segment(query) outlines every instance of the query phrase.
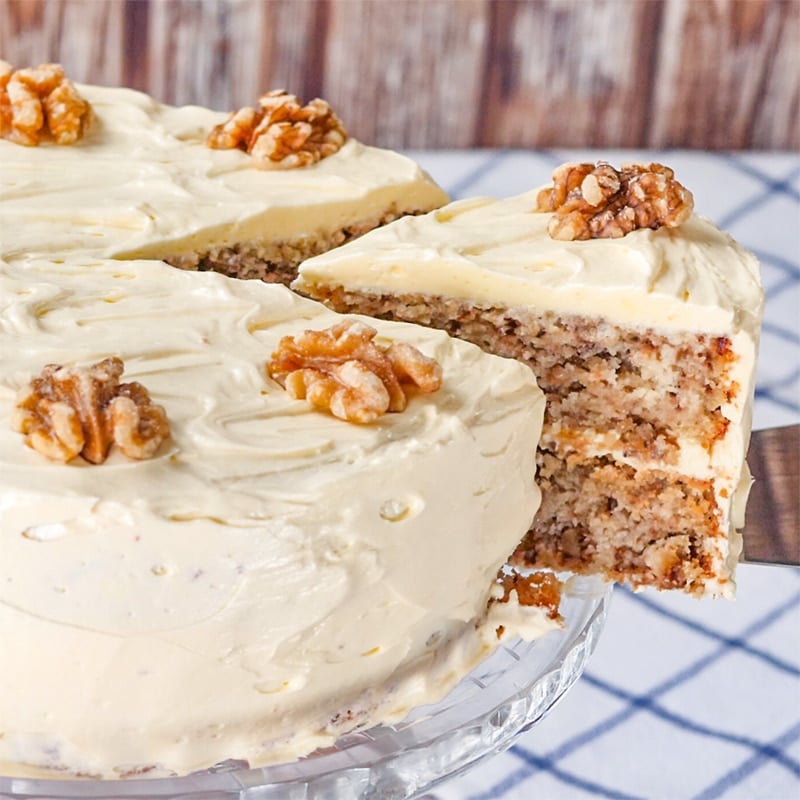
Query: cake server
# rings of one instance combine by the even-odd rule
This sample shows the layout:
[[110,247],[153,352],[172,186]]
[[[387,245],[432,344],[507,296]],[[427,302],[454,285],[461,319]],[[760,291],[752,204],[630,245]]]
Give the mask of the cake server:
[[786,427],[766,429],[752,432],[747,460],[755,481],[748,500],[743,538],[744,542],[743,561],[800,566],[800,424]]

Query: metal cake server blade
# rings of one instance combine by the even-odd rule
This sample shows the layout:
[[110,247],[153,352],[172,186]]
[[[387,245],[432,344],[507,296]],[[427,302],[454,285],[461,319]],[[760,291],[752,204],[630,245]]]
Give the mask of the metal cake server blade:
[[747,460],[755,480],[747,503],[745,525],[743,532],[743,561],[800,566],[800,425],[756,431],[752,433]]

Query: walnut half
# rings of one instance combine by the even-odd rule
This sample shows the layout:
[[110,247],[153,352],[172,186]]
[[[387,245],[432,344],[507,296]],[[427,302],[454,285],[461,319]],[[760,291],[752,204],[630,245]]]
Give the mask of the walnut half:
[[406,343],[394,343],[384,350],[373,341],[378,331],[367,325],[353,320],[345,320],[328,329],[320,331],[308,330],[297,336],[284,336],[267,366],[268,374],[286,388],[287,392],[296,399],[307,399],[313,406],[330,410],[334,416],[351,422],[366,423],[373,421],[386,412],[400,412],[406,408],[408,400],[402,384],[413,384],[423,393],[436,392],[441,386],[442,374],[441,365]]
[[675,179],[673,171],[664,165],[653,163],[647,166],[635,164],[624,165],[619,171],[603,161],[596,165],[589,163],[561,165],[553,174],[553,186],[540,191],[537,197],[537,211],[555,212],[548,224],[548,232],[552,238],[562,240],[585,240],[595,238],[619,238],[636,229],[642,228],[677,227],[691,216],[693,208],[693,195]]
[[35,147],[43,139],[48,137],[57,144],[63,145],[72,144],[82,136],[91,121],[92,111],[90,104],[80,96],[73,83],[66,77],[60,64],[44,64],[34,68],[14,70],[8,63],[0,60],[0,135],[18,144]]
[[12,422],[13,429],[25,435],[27,445],[51,460],[67,462],[79,455],[92,464],[104,463],[112,445],[116,444],[125,456],[134,459],[145,459],[153,456],[162,442],[169,436],[169,427],[163,407],[153,404],[146,389],[137,382],[120,384],[119,379],[124,369],[123,363],[119,358],[111,357],[88,367],[47,365],[19,396]]
[[259,167],[266,169],[286,169],[311,165],[338,151],[347,139],[347,134],[340,120],[324,100],[316,99],[302,106],[297,97],[282,90],[275,90],[260,96],[258,108],[246,107],[232,113],[225,122],[214,127],[206,139],[206,146],[215,149],[241,149],[251,154]]

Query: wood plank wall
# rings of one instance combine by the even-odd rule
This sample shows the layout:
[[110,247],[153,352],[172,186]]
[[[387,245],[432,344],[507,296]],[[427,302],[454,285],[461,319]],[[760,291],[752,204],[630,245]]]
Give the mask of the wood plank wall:
[[0,57],[18,66],[59,60],[75,80],[136,87],[171,103],[199,103],[226,110],[253,102],[262,89],[284,87],[306,99],[318,95],[329,100],[355,137],[387,147],[564,146],[800,149],[800,0],[244,0],[0,0]]

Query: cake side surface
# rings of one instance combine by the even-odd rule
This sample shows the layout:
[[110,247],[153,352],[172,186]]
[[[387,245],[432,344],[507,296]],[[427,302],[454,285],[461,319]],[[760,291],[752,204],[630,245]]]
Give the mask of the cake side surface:
[[762,296],[756,260],[709,223],[695,216],[677,229],[637,230],[619,239],[561,242],[547,236],[548,213],[534,213],[536,192],[501,201],[478,199],[458,202],[420,218],[400,221],[334,253],[305,262],[293,287],[337,308],[440,327],[493,353],[521,360],[533,369],[548,400],[539,459],[545,500],[519,558],[577,570],[597,570],[635,584],[684,589],[695,594],[732,595],[732,571],[739,552],[738,510],[750,484],[744,460],[748,442]]
[[240,279],[258,279],[272,283],[281,283],[288,286],[297,276],[297,267],[304,260],[332,249],[405,215],[423,213],[427,208],[418,209],[410,208],[400,211],[393,205],[380,214],[327,232],[318,232],[314,235],[268,241],[243,241],[231,245],[213,246],[186,254],[165,256],[164,260],[177,268],[200,271],[213,271]]

